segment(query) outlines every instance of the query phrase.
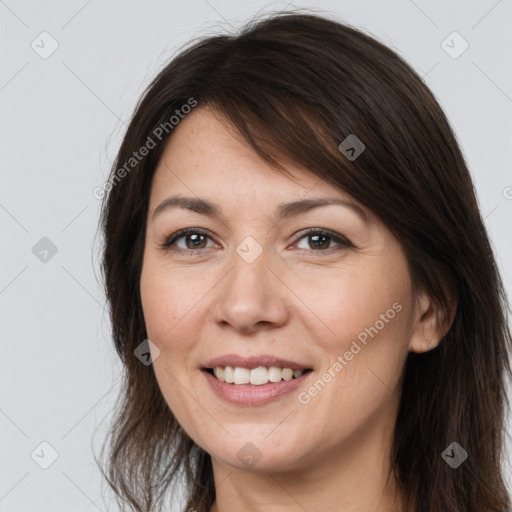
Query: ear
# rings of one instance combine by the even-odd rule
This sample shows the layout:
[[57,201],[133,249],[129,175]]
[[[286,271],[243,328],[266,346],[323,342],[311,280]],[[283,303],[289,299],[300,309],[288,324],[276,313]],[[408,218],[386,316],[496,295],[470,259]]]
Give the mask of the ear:
[[426,293],[422,292],[418,298],[412,321],[412,331],[409,344],[409,350],[412,352],[421,353],[426,352],[438,346],[450,328],[453,323],[457,307],[457,300],[451,295],[447,297],[448,303],[448,311],[443,311],[442,305],[436,302]]

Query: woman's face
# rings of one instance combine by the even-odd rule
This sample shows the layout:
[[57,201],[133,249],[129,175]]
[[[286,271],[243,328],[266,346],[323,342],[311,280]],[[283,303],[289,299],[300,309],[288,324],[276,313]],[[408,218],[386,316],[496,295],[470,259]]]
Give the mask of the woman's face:
[[[260,471],[298,470],[351,454],[356,446],[372,446],[382,460],[382,449],[392,432],[399,400],[402,368],[408,351],[419,345],[418,312],[412,308],[411,284],[403,250],[389,230],[349,195],[300,168],[288,165],[294,180],[276,173],[209,111],[201,107],[186,117],[175,129],[153,177],[141,280],[141,295],[148,336],[152,343],[153,367],[165,400],[182,427],[218,463]],[[168,248],[162,247],[172,235],[188,227],[192,232],[179,236]],[[170,197],[181,197],[183,202],[160,207]],[[293,379],[290,370],[309,369]],[[231,382],[223,382],[206,369],[216,367],[217,376]],[[311,200],[334,204],[312,207]]]

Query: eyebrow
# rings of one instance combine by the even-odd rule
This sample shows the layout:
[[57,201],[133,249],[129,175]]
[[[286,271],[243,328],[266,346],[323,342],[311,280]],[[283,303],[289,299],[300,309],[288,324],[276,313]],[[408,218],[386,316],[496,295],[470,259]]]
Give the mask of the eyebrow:
[[[276,209],[276,216],[280,221],[309,211],[316,208],[331,205],[339,205],[347,207],[351,209],[362,218],[365,223],[370,224],[371,220],[365,211],[356,203],[338,198],[317,197],[317,198],[306,199],[280,204]],[[200,214],[212,217],[222,217],[222,210],[220,206],[209,201],[200,198],[175,195],[166,199],[155,208],[152,215],[153,221],[156,216],[169,209],[178,208],[190,210]]]

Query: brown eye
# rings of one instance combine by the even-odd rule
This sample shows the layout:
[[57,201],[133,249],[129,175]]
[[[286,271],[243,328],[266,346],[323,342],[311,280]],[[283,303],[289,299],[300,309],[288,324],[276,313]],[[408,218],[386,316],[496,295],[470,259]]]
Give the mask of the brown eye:
[[[189,234],[181,237],[179,237],[185,239],[185,244],[186,248],[191,249],[204,248],[204,244],[207,238],[206,235],[200,234]],[[190,246],[188,243],[186,242],[190,242]]]
[[211,247],[206,245],[208,240],[211,239],[207,233],[193,228],[189,228],[177,232],[166,239],[164,243],[160,245],[167,250],[174,251],[193,252],[197,250],[199,251]]
[[[307,239],[307,247],[298,247],[301,249],[317,252],[325,252],[331,250],[331,249],[336,250],[350,247],[354,247],[349,241],[340,235],[337,234],[330,231],[316,229],[318,230],[311,230],[305,233],[299,240]],[[338,247],[332,247],[332,242],[337,243]]]
[[325,235],[309,235],[310,243],[310,247],[313,249],[327,249],[330,244],[331,240],[331,238]]

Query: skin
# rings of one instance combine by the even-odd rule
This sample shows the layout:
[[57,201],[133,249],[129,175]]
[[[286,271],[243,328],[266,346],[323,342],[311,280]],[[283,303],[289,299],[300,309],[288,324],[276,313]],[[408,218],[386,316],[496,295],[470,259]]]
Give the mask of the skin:
[[[217,498],[211,512],[246,511],[299,511],[392,512],[403,511],[390,470],[389,453],[401,390],[403,365],[409,351],[421,352],[435,348],[447,329],[436,324],[434,303],[423,293],[414,304],[406,259],[399,242],[381,221],[365,208],[368,224],[349,207],[338,205],[323,206],[280,221],[274,214],[279,203],[314,197],[327,197],[358,201],[295,164],[286,165],[294,179],[279,174],[253,152],[215,111],[205,107],[194,110],[175,128],[160,161],[152,183],[140,290],[148,336],[161,353],[153,351],[155,375],[167,404],[187,434],[212,457]],[[200,368],[209,358],[232,353],[248,356],[270,354],[309,365],[314,370],[300,388],[265,405],[249,407],[231,404],[215,395]],[[156,206],[175,193],[216,202],[222,209],[222,217],[211,217],[181,208],[168,209],[151,218]],[[365,346],[337,372],[332,369],[339,356],[343,356],[360,333],[373,325],[397,302],[401,308]],[[176,240],[173,253],[160,246],[171,235],[184,228],[199,228],[209,235],[199,239],[197,254],[190,254],[195,245],[189,235]],[[254,238],[263,250],[255,262],[247,263],[235,250],[248,235]],[[307,391],[330,367],[335,376],[307,403],[299,402],[298,393]],[[328,229],[350,240],[352,248],[328,238],[315,242],[305,234],[309,228]],[[260,459],[251,466],[237,456],[249,442],[257,448]]]

